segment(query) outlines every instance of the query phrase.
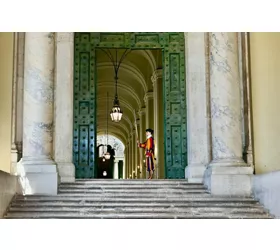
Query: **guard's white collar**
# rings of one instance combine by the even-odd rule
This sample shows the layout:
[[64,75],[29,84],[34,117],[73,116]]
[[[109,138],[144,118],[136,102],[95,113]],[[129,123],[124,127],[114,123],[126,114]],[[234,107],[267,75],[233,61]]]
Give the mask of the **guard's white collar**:
[[147,138],[148,140],[151,136],[152,138],[152,135],[148,135]]

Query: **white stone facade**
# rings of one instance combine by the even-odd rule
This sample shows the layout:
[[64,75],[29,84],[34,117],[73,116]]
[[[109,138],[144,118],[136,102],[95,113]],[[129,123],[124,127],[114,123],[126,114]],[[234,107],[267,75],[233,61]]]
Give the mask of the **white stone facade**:
[[[185,33],[187,89],[188,166],[186,168],[186,176],[189,182],[205,182],[212,194],[241,195],[251,195],[251,178],[253,171],[253,166],[245,163],[243,159],[242,134],[245,130],[251,132],[244,125],[242,112],[244,112],[242,104],[240,70],[239,63],[243,61],[243,54],[240,50],[238,33]],[[24,91],[23,114],[24,118],[23,129],[23,158],[18,165],[17,172],[21,177],[25,186],[24,193],[29,194],[45,193],[56,194],[58,180],[65,182],[75,181],[75,169],[72,162],[73,118],[73,72],[74,54],[73,33],[25,33]],[[145,123],[140,119],[140,131]],[[137,149],[131,147],[127,152],[133,152]],[[154,97],[151,93],[147,102]],[[151,107],[148,111],[155,112]],[[128,161],[127,153],[124,160]],[[17,118],[21,116],[18,110]],[[145,122],[149,126],[149,119]]]

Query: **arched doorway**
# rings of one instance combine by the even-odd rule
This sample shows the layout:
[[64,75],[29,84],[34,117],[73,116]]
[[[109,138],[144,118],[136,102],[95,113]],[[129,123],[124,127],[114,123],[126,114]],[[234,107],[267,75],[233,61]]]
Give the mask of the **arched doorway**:
[[[108,68],[113,71],[112,65],[101,57],[98,48],[118,49],[132,48],[131,60],[120,69],[124,72],[129,72],[125,81],[120,80],[123,96],[127,95],[132,98],[119,97],[120,103],[124,110],[123,121],[118,124],[111,125],[113,131],[129,145],[128,155],[132,155],[129,159],[129,165],[133,168],[128,170],[133,172],[139,162],[143,164],[137,156],[135,146],[136,142],[133,113],[146,109],[149,113],[148,117],[150,121],[158,113],[148,100],[155,101],[152,91],[153,85],[151,78],[156,70],[162,70],[162,95],[158,97],[161,102],[157,107],[162,107],[162,118],[161,129],[155,133],[163,133],[157,135],[162,142],[158,147],[158,154],[161,149],[162,163],[164,169],[163,178],[176,179],[185,179],[185,168],[187,164],[186,89],[184,33],[75,33],[74,48],[75,52],[74,63],[74,119],[73,160],[76,170],[76,178],[96,178],[96,150],[97,142],[96,137],[99,129],[103,127],[102,122],[107,113],[98,111],[104,107],[104,99],[97,90],[98,86],[109,89],[112,85],[106,77]],[[147,62],[138,65],[137,55]],[[150,126],[149,122],[144,122],[141,127]],[[156,60],[159,54],[162,58],[160,63]],[[137,118],[141,124],[140,114]],[[110,97],[112,101],[113,92]]]
[[[122,141],[118,138],[114,136],[106,134],[101,134],[97,135],[97,153],[98,157],[97,162],[97,173],[97,178],[123,179],[126,177],[124,175],[125,159],[124,155],[125,147]],[[111,149],[110,159],[106,159],[104,155],[108,150],[108,145]]]

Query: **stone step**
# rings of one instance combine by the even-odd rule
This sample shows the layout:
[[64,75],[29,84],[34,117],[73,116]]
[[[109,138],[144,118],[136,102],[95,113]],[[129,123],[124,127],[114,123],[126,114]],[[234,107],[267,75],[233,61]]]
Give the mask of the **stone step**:
[[43,202],[50,201],[54,201],[61,202],[59,201],[72,202],[102,202],[106,201],[115,202],[136,202],[140,203],[165,202],[167,201],[176,203],[177,202],[181,203],[184,202],[221,202],[219,201],[226,202],[238,202],[251,203],[255,203],[255,200],[253,198],[223,197],[212,197],[209,195],[195,195],[197,196],[192,195],[187,197],[181,197],[177,198],[171,197],[161,197],[163,198],[153,197],[146,198],[144,197],[136,197],[132,198],[128,197],[106,197],[102,196],[98,197],[85,195],[86,196],[77,195],[79,196],[68,195],[46,196],[25,196],[19,195],[21,196],[16,196],[15,201],[18,202],[23,201],[27,202],[30,201]]
[[196,185],[179,185],[181,186],[175,185],[166,185],[162,186],[158,185],[147,185],[149,186],[143,185],[67,185],[60,185],[58,190],[69,190],[69,189],[73,190],[77,189],[100,190],[108,190],[106,189],[113,190],[117,190],[115,191],[122,190],[160,190],[164,189],[164,190],[168,189],[173,190],[204,190],[206,189],[202,186]]
[[246,203],[224,202],[197,202],[175,203],[165,202],[157,203],[153,203],[149,202],[145,203],[136,203],[124,202],[120,203],[114,202],[99,202],[101,203],[91,202],[84,203],[76,202],[59,201],[47,202],[32,202],[15,202],[11,203],[11,208],[36,208],[36,207],[40,208],[49,207],[56,208],[67,207],[80,208],[80,209],[89,207],[92,208],[135,208],[133,207],[142,208],[171,208],[169,207],[178,208],[213,208],[217,207],[222,208],[247,208],[245,209],[254,208],[261,208],[263,209],[261,205],[255,202],[253,203]]
[[82,186],[91,185],[129,185],[133,186],[134,185],[139,185],[143,186],[143,185],[147,186],[151,185],[164,186],[168,185],[171,186],[200,186],[204,187],[202,183],[189,183],[185,180],[135,180],[101,180],[96,179],[94,180],[76,180],[75,182],[65,183],[61,183],[60,186],[78,185]]
[[241,214],[236,213],[234,214],[224,214],[220,212],[214,213],[209,212],[204,214],[182,213],[131,213],[125,212],[113,213],[109,212],[107,213],[103,212],[99,213],[93,213],[89,214],[78,211],[77,212],[61,213],[56,213],[36,212],[32,213],[28,212],[24,212],[8,213],[4,218],[13,219],[58,219],[268,219],[272,217],[270,215],[264,214],[241,213]]
[[26,219],[38,218],[43,219],[117,219],[179,219],[223,219],[227,218],[242,219],[272,218],[262,206],[251,197],[243,197],[213,196],[207,192],[203,185],[199,183],[189,183],[185,180],[113,180],[91,179],[89,180],[78,180],[74,183],[62,183],[59,187],[59,194],[55,196],[43,195],[16,195],[10,204],[8,211],[5,218],[11,219],[15,218]]
[[103,212],[120,213],[140,213],[138,214],[147,213],[182,213],[186,214],[189,213],[193,214],[212,213],[221,213],[225,214],[230,213],[245,213],[262,214],[266,214],[266,211],[263,210],[262,207],[250,208],[241,208],[233,207],[235,208],[207,207],[197,207],[179,208],[169,206],[171,207],[118,207],[112,208],[104,207],[100,208],[90,207],[79,208],[75,207],[62,207],[58,208],[52,207],[35,207],[31,208],[29,207],[25,208],[11,207],[8,214],[15,213],[20,213],[27,212],[32,213],[39,212],[68,213],[72,212],[91,213],[99,213]]
[[59,194],[56,196],[27,196],[21,198],[19,197],[18,196],[17,200],[32,200],[36,199],[45,200],[47,199],[52,200],[74,199],[93,200],[121,200],[125,201],[126,200],[130,201],[137,200],[145,200],[154,201],[167,199],[170,200],[175,200],[173,201],[180,200],[178,201],[183,200],[181,201],[199,198],[200,199],[211,197],[206,193],[202,194],[204,193],[199,194],[195,193],[173,194],[175,195],[169,194],[156,194],[158,195],[146,193],[148,194],[133,194],[135,193],[127,194],[112,194],[108,193],[92,194],[88,193],[84,192],[86,193],[71,193]]
[[64,190],[59,190],[59,195],[66,194],[79,194],[84,195],[82,194],[101,195],[108,195],[110,194],[116,196],[122,194],[120,195],[133,196],[138,196],[147,195],[151,196],[160,195],[169,195],[167,196],[173,195],[177,195],[198,194],[207,194],[209,193],[202,189],[196,190],[183,190],[185,191],[179,190],[169,190],[171,189],[164,190],[166,189],[158,190],[100,190],[80,189],[66,189]]

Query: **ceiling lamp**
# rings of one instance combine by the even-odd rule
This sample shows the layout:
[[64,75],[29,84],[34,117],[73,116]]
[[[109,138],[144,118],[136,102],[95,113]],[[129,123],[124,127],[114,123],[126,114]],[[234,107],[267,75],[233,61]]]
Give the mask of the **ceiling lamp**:
[[114,69],[115,77],[114,76],[115,82],[115,97],[113,102],[113,106],[110,113],[111,118],[113,122],[118,122],[121,120],[123,113],[123,112],[121,109],[120,104],[118,98],[117,86],[118,80],[118,71],[122,62],[127,55],[130,51],[129,49],[126,49],[122,56],[121,57],[119,63],[118,60],[118,52],[117,48],[115,51],[116,53],[115,60],[110,50],[109,49],[105,50],[106,49],[101,49],[103,52],[107,54],[113,65]]

